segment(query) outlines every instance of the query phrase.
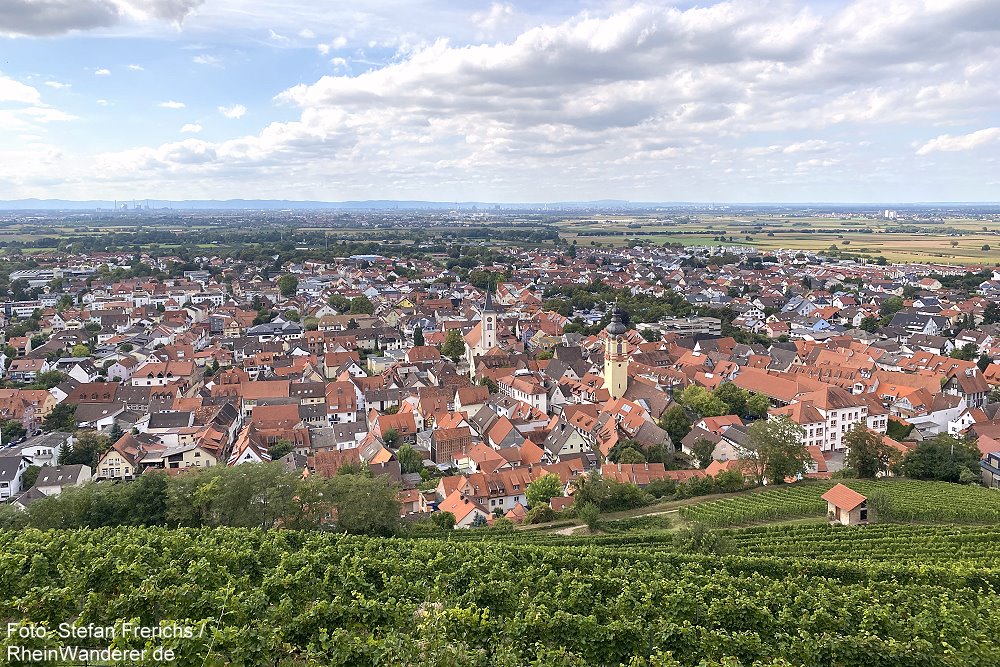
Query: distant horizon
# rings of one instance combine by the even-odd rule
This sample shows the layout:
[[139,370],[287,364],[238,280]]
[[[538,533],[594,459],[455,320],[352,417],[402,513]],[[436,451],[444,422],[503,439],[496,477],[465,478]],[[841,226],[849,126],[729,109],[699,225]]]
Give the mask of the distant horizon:
[[[73,199],[32,197],[19,199],[0,200],[0,211],[47,210],[57,211],[68,208],[127,212],[179,210],[198,210],[200,204],[216,210],[231,204],[230,210],[254,209],[256,205],[265,205],[270,208],[285,205],[308,209],[361,207],[371,209],[403,207],[411,206],[439,210],[456,207],[535,207],[606,208],[685,207],[709,208],[724,207],[826,207],[845,208],[858,207],[895,208],[1000,206],[1000,201],[749,201],[694,200],[684,201],[614,199],[608,198],[589,200],[498,201],[484,200],[386,199],[340,200],[216,198],[176,199],[131,198],[127,199]],[[116,204],[129,206],[116,209]]]

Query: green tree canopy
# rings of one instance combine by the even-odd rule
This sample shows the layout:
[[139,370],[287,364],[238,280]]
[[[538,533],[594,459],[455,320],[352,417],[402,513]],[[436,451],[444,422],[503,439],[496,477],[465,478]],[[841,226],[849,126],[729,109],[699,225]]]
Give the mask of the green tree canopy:
[[805,446],[803,429],[785,416],[756,421],[751,425],[748,432],[746,460],[750,461],[758,484],[768,481],[773,484],[782,484],[786,477],[793,477],[804,473],[806,465],[811,459]]
[[859,423],[850,429],[843,439],[843,443],[847,450],[845,465],[856,472],[860,478],[873,478],[888,473],[898,460],[898,451],[886,443],[884,437],[880,434],[870,430],[863,423]]
[[42,426],[46,432],[56,431],[73,432],[76,428],[76,421],[75,416],[76,408],[75,404],[64,403],[57,404],[50,413],[44,418]]
[[459,330],[452,329],[447,332],[444,342],[441,347],[441,354],[451,359],[456,363],[464,356],[466,349],[465,342]]
[[423,468],[423,457],[410,444],[403,444],[396,453],[397,458],[400,463],[402,473],[407,474],[420,472]]
[[285,274],[278,279],[277,284],[281,295],[285,297],[293,297],[297,292],[298,284],[299,282],[297,276],[290,274]]
[[552,497],[562,496],[563,490],[563,485],[558,475],[554,473],[549,473],[534,480],[527,486],[526,493],[526,499],[529,507],[535,507],[541,505],[547,505]]
[[980,473],[979,463],[981,456],[979,449],[973,442],[942,434],[919,443],[905,455],[900,466],[901,473],[906,477],[922,480],[935,480],[951,482],[957,482],[961,480],[963,470],[973,473],[978,477]]
[[659,421],[659,426],[667,432],[674,445],[678,446],[681,441],[691,431],[692,423],[682,405],[674,403],[664,412]]
[[375,311],[375,306],[367,296],[361,295],[351,299],[349,312],[352,314],[363,314],[372,315]]

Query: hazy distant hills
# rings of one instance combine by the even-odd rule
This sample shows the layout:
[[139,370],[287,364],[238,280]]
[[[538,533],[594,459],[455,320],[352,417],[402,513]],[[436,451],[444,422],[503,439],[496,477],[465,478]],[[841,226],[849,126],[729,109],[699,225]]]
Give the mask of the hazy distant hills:
[[[917,210],[981,209],[993,213],[997,212],[998,203],[982,202],[863,203],[826,203],[822,202],[774,203],[643,202],[611,199],[584,201],[502,203],[470,201],[458,202],[407,200],[358,200],[334,202],[291,200],[184,200],[172,201],[151,199],[134,201],[139,208],[154,212],[168,210],[246,211],[319,210],[387,211],[402,210],[449,211],[454,210],[493,210],[498,207],[505,210],[589,210],[596,211],[670,209],[675,210],[720,210],[823,211],[827,212],[888,209]],[[133,200],[93,200],[79,201],[56,199],[21,199],[17,200],[0,200],[0,211],[67,211],[91,212],[100,210],[109,211],[125,206],[133,212]]]
[[[649,203],[639,204],[621,200],[603,200],[584,202],[531,203],[452,202],[407,200],[375,200],[334,202],[283,200],[255,200],[234,199],[230,200],[182,200],[178,201],[148,200],[135,200],[140,209],[147,206],[152,210],[174,209],[181,210],[316,210],[328,209],[367,210],[421,209],[425,210],[490,209],[497,207],[539,209],[546,208],[620,208],[641,206],[648,207]],[[133,210],[133,200],[122,201],[100,200],[76,201],[56,199],[24,199],[20,200],[0,200],[0,210],[17,211],[79,211],[110,210],[127,206],[128,210]]]

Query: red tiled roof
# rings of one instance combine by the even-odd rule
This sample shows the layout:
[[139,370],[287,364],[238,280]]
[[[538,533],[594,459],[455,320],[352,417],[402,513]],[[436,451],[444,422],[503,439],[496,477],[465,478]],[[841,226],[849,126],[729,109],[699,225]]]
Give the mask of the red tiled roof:
[[823,499],[841,509],[848,511],[852,511],[868,499],[861,494],[842,484],[839,483],[820,497]]

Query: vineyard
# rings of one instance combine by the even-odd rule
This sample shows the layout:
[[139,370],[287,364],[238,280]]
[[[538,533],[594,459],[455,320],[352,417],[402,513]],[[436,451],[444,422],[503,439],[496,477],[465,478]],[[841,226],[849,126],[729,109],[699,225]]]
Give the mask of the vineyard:
[[178,651],[177,665],[245,666],[393,665],[502,667],[600,665],[640,667],[787,665],[822,666],[996,665],[994,638],[1000,633],[999,529],[876,525],[860,530],[814,526],[726,531],[737,550],[726,557],[672,547],[666,531],[637,532],[598,536],[585,546],[577,538],[483,531],[420,539],[368,538],[321,533],[224,528],[202,529],[131,528],[0,533],[0,622],[111,624],[126,618],[143,624],[176,623],[200,629],[193,638],[146,640]]
[[[879,520],[905,522],[910,521],[972,523],[994,523],[1000,521],[1000,494],[978,486],[908,480],[874,481],[868,480],[846,480],[845,485],[867,496]],[[680,514],[684,519],[715,527],[737,526],[804,517],[824,517],[828,506],[820,497],[833,485],[832,481],[798,484],[681,508]]]

